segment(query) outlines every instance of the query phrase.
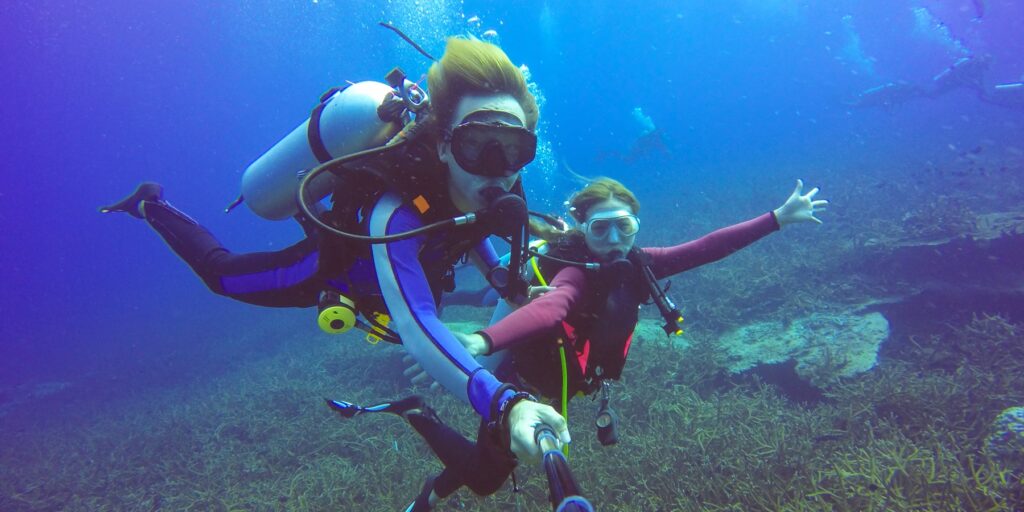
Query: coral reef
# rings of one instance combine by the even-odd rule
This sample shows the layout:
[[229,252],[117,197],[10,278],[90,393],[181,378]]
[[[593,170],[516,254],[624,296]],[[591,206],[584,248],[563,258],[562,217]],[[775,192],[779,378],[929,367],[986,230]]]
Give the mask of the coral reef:
[[864,315],[840,314],[831,315],[817,314],[795,320],[787,324],[779,321],[760,322],[745,326],[723,336],[720,340],[720,364],[734,374],[761,364],[769,364],[795,360],[797,375],[822,389],[832,384],[842,377],[849,377],[869,370],[875,366],[879,346],[889,335],[889,323],[879,312]]

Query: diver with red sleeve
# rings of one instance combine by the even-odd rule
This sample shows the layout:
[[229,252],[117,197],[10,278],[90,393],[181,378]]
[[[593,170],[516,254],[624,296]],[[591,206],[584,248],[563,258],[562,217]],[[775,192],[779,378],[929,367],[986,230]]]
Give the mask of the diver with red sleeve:
[[[744,222],[715,231],[698,239],[666,248],[638,248],[633,244],[640,227],[639,203],[631,191],[613,179],[597,179],[572,198],[570,212],[580,228],[566,231],[548,230],[542,236],[548,240],[546,256],[530,262],[535,270],[535,281],[546,293],[487,328],[475,334],[456,334],[472,354],[483,355],[508,352],[495,373],[543,396],[567,401],[577,393],[590,394],[602,389],[607,400],[607,380],[618,380],[625,364],[641,304],[650,301],[657,306],[665,322],[663,328],[668,335],[680,333],[681,314],[656,281],[724,258],[788,224],[820,221],[814,214],[825,209],[827,200],[813,200],[818,191],[817,187],[804,195],[802,180],[781,207]],[[587,270],[587,265],[600,265],[600,270]],[[563,351],[569,364],[561,365]]]
[[[637,248],[634,243],[640,227],[639,202],[631,191],[615,180],[600,177],[572,198],[570,212],[580,228],[566,230],[553,218],[550,224],[560,229],[534,225],[533,233],[546,241],[529,263],[534,273],[533,300],[476,334],[454,333],[472,355],[502,357],[495,372],[501,379],[539,396],[561,402],[563,416],[567,402],[578,393],[589,394],[602,390],[601,406],[596,421],[599,438],[604,445],[616,443],[616,415],[609,405],[608,382],[619,378],[625,364],[641,304],[651,301],[657,306],[665,322],[663,328],[668,335],[680,333],[681,313],[659,284],[658,280],[719,260],[792,223],[821,221],[813,214],[825,210],[827,200],[813,200],[819,189],[815,188],[804,195],[802,180],[782,206],[745,222],[723,228],[698,239],[667,248]],[[438,480],[457,481],[453,475],[465,475],[494,482],[506,480],[514,465],[502,476],[500,466],[476,465],[458,453],[473,443],[450,431],[449,450],[434,450],[446,465]],[[432,504],[452,490],[449,483],[441,492],[427,493],[428,485],[418,501]],[[345,402],[329,401],[330,406],[344,415],[356,409],[368,409]],[[415,402],[419,408],[427,408],[420,397],[410,397],[396,403]],[[375,406],[388,413],[388,404]],[[476,445],[487,443],[479,437]]]

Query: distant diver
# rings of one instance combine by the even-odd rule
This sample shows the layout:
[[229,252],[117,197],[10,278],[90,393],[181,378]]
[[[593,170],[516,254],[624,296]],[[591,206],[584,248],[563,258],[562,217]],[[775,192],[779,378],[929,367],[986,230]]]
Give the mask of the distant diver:
[[667,157],[672,155],[665,141],[663,131],[656,126],[648,115],[644,114],[640,107],[635,107],[631,112],[631,116],[640,128],[640,133],[625,153],[615,151],[603,152],[598,155],[598,160],[614,159],[628,165],[657,157]]
[[847,104],[851,106],[863,108],[872,107],[881,107],[891,111],[896,106],[917,98],[926,97],[926,90],[919,86],[903,81],[897,81],[870,88],[860,93],[853,101]]
[[932,79],[929,95],[936,96],[941,95],[961,87],[971,89],[980,94],[984,94],[984,75],[987,71],[991,59],[987,56],[968,56],[959,59]]

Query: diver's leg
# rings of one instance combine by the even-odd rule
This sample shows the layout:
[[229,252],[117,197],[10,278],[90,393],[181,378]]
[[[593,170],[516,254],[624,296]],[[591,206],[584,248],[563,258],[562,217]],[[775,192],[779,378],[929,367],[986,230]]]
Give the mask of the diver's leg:
[[433,493],[440,498],[445,498],[464,485],[468,487],[477,495],[486,496],[496,492],[516,467],[516,461],[507,448],[501,447],[500,442],[487,426],[486,422],[482,422],[479,429],[476,443],[471,442],[456,431],[439,420],[433,410],[428,410],[418,414],[410,414],[406,416],[412,426],[421,434],[446,468],[435,480],[433,486]]
[[231,253],[202,225],[164,200],[162,187],[154,183],[143,183],[128,197],[113,205],[99,209],[103,213],[124,212],[145,220],[180,258],[184,260],[212,291],[241,301],[259,305],[278,307],[308,307],[316,304],[318,289],[313,286],[318,268],[316,239],[307,238],[281,251],[240,254]]

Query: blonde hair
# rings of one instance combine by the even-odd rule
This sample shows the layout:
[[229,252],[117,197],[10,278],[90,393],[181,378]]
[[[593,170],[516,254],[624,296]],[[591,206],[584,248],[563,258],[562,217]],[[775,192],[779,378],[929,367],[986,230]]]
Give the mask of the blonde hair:
[[441,59],[433,64],[428,71],[428,91],[431,97],[433,123],[436,131],[447,129],[450,125],[459,100],[465,96],[507,93],[515,98],[526,114],[526,129],[535,130],[539,113],[535,97],[528,91],[524,75],[510,60],[501,48],[487,42],[454,37],[448,39],[445,52]]

